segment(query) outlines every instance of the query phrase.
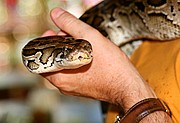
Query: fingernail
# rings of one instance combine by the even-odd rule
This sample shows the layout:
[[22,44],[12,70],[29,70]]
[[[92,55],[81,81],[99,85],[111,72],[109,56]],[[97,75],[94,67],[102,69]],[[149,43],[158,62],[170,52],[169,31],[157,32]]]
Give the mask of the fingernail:
[[59,8],[54,8],[56,9],[53,9],[51,13],[53,18],[58,18],[61,14],[65,12],[63,9]]

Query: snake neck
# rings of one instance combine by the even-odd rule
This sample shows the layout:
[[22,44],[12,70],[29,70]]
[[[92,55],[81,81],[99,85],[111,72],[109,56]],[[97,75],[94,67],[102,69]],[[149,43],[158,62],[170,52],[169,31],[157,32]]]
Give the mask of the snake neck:
[[94,27],[100,31],[103,35],[107,37],[117,45],[120,46],[130,41],[138,39],[142,39],[163,40],[168,40],[180,37],[180,1],[176,0],[105,0],[96,6],[90,9],[83,14],[80,18],[80,19]]

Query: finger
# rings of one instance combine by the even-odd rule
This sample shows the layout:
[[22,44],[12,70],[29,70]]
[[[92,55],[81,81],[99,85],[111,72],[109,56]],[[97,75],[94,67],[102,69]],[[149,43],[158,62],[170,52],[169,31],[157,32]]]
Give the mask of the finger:
[[41,37],[52,36],[57,35],[54,31],[50,30],[46,31],[45,33],[43,33]]
[[66,33],[62,31],[61,31],[57,33],[51,30],[47,30],[49,31],[44,32],[41,37],[52,36],[58,35],[63,36],[67,35],[67,33]]
[[67,33],[61,30],[62,31],[58,32],[58,35],[64,36],[68,34]]
[[94,33],[98,32],[96,30],[78,19],[76,17],[65,11],[60,8],[56,8],[51,11],[51,17],[55,24],[62,30],[72,36],[76,38],[84,38],[88,39],[87,38],[91,39],[94,34]]

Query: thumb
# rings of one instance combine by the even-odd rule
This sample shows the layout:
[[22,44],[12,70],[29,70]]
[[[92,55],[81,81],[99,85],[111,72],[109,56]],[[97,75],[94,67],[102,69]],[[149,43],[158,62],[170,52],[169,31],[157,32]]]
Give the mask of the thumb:
[[[72,36],[76,38],[80,38],[91,39],[92,37],[92,35],[97,35],[96,31],[98,30],[96,30],[87,24],[81,21],[77,18],[71,14],[67,12],[60,8],[56,8],[51,11],[51,17],[54,23],[62,30]],[[96,34],[94,34],[95,32]]]

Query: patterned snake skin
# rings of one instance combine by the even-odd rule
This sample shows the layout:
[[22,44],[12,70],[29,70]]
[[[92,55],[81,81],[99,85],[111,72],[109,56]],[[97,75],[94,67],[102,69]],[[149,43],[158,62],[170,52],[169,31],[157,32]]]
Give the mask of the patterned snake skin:
[[[177,38],[180,38],[180,0],[105,0],[96,6],[85,12],[80,19],[85,22],[89,24],[99,30],[103,35],[107,37],[117,45],[118,45],[129,57],[134,50],[139,42],[137,44],[136,40],[148,39],[153,40],[159,40],[163,41],[170,40]],[[57,71],[60,69],[67,68],[69,69],[78,67],[90,62],[92,58],[91,52],[92,52],[90,44],[88,42],[81,40],[74,40],[72,37],[53,36],[47,37],[35,39],[31,41],[23,48],[22,55],[23,61],[25,65],[31,72],[38,73]]]
[[[126,54],[130,55],[133,51],[137,42],[125,45],[127,42],[141,39],[162,40],[169,40],[174,39],[180,37],[180,0],[105,0],[96,6],[84,13],[80,19],[89,24],[100,31],[103,35],[107,37],[117,45],[121,47],[121,48],[125,50]],[[127,50],[130,48],[130,51]]]

